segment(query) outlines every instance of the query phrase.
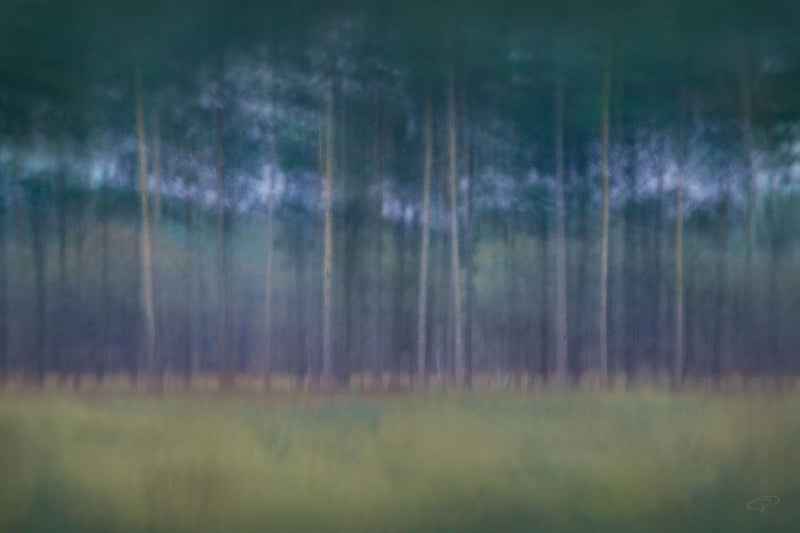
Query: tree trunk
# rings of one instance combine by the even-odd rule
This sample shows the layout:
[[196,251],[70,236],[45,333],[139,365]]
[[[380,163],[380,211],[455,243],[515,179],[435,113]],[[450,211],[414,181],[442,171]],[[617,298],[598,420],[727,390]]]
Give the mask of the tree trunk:
[[548,296],[549,282],[549,270],[548,245],[549,237],[547,213],[545,209],[540,209],[539,231],[540,249],[539,261],[540,281],[540,321],[539,325],[540,335],[540,344],[539,365],[538,372],[543,383],[547,382],[549,378],[550,325],[549,300]]
[[30,191],[30,210],[29,210],[32,245],[35,287],[35,321],[34,370],[35,382],[40,387],[44,386],[46,357],[45,351],[47,343],[46,290],[45,278],[46,274],[46,254],[44,248],[42,224],[45,212],[43,204],[44,200],[43,186],[38,183],[32,183]]
[[[584,367],[584,357],[585,341],[584,328],[586,312],[586,296],[587,274],[589,259],[588,219],[589,189],[588,183],[584,181],[582,187],[579,203],[577,237],[579,249],[576,279],[576,286],[577,302],[575,316],[575,340],[572,344],[573,355],[572,364],[572,380],[579,385]],[[586,175],[586,166],[582,159],[579,175]]]
[[[464,139],[464,151],[467,161],[467,192],[465,250],[466,285],[465,290],[464,356],[465,362],[465,387],[471,388],[473,379],[474,365],[473,342],[473,312],[474,290],[474,245],[475,235],[474,212],[475,151],[470,135],[470,128],[462,128]],[[462,114],[466,116],[467,106],[467,96],[462,96]]]
[[[79,309],[83,308],[85,292],[82,290],[83,286],[84,261],[83,248],[85,237],[85,200],[79,196],[76,207],[76,214],[77,224],[74,232],[76,240],[75,245],[76,256],[75,297],[75,307]],[[71,370],[74,390],[79,390],[81,380],[86,364],[86,355],[81,337],[84,330],[85,314],[78,313],[74,325],[72,359]]]
[[[742,115],[742,128],[743,140],[747,161],[747,205],[746,209],[747,223],[744,293],[744,297],[741,306],[741,319],[748,315],[757,317],[759,313],[758,305],[756,300],[753,277],[754,264],[754,256],[756,245],[756,223],[758,190],[757,189],[757,172],[755,156],[755,142],[752,127],[752,99],[749,75],[746,66],[742,66],[740,70],[740,80]],[[742,341],[740,345],[742,352],[743,371],[747,380],[757,369],[759,362],[753,355],[758,352],[757,348],[756,335],[757,328],[752,325],[741,327]]]
[[513,382],[516,390],[520,389],[522,384],[523,360],[520,348],[521,344],[518,339],[519,329],[518,325],[519,305],[519,290],[516,241],[517,224],[516,213],[512,211],[506,229],[506,243],[508,251],[507,256],[508,263],[507,268],[507,284],[508,318],[506,322],[507,326],[505,330],[506,335],[505,342],[510,361]]
[[[391,367],[390,389],[395,390],[399,389],[402,366],[402,358],[405,345],[404,301],[404,297],[406,250],[406,217],[402,216],[394,229],[395,248],[393,300]],[[405,213],[405,205],[401,203],[401,213]]]
[[57,216],[58,222],[58,270],[57,313],[63,318],[54,324],[56,342],[53,347],[53,361],[59,380],[59,386],[63,385],[67,375],[67,361],[65,361],[66,331],[73,329],[66,324],[74,325],[76,318],[75,314],[69,312],[67,301],[67,267],[66,262],[67,206],[66,175],[62,169],[57,176],[58,212]]
[[420,257],[419,289],[418,306],[417,366],[417,387],[421,390],[425,389],[427,384],[426,360],[427,354],[427,314],[428,272],[430,237],[430,194],[432,167],[432,106],[430,96],[428,96],[426,104],[423,179],[422,235]]
[[220,365],[219,385],[222,391],[230,390],[234,384],[234,370],[231,352],[229,308],[228,257],[227,226],[225,202],[224,159],[223,151],[222,126],[221,109],[217,109],[215,114],[216,148],[217,207],[217,274],[219,319],[218,328],[219,357]]
[[723,328],[725,301],[727,266],[728,199],[724,183],[726,178],[721,173],[718,182],[718,190],[720,197],[718,214],[719,220],[719,228],[717,234],[716,281],[716,292],[714,318],[713,345],[713,357],[711,367],[711,373],[716,385],[720,386],[723,375],[727,370],[724,359],[723,348],[723,341],[724,337]]
[[378,391],[383,387],[382,379],[383,371],[384,338],[383,325],[383,273],[382,269],[383,253],[383,220],[382,216],[383,200],[383,137],[384,133],[383,126],[383,116],[379,118],[380,123],[377,129],[375,147],[375,182],[377,187],[374,214],[375,261],[373,266],[375,285],[374,314],[373,318],[374,324],[374,344],[371,365],[373,380],[373,388]]
[[329,389],[333,387],[332,321],[332,282],[333,248],[332,192],[333,182],[333,91],[330,85],[327,92],[325,159],[325,177],[323,185],[323,193],[325,209],[324,236],[324,264],[323,287],[323,325],[322,384],[324,388]]
[[675,340],[672,385],[673,389],[679,389],[682,384],[684,365],[684,325],[683,242],[684,179],[685,153],[685,96],[681,94],[681,108],[679,120],[678,162],[678,182],[676,193],[675,274],[676,278],[675,295]]
[[158,383],[163,383],[165,369],[167,365],[164,344],[167,331],[163,322],[165,318],[164,289],[162,278],[164,271],[161,258],[162,236],[162,206],[161,197],[162,175],[161,140],[160,124],[158,114],[154,112],[153,117],[153,175],[152,238],[153,283],[154,303],[155,307],[154,312],[156,333],[155,358],[157,377]]
[[0,191],[3,194],[0,197],[0,387],[4,386],[8,377],[9,372],[8,349],[8,293],[8,277],[10,274],[10,270],[7,265],[8,256],[7,251],[8,200],[5,188],[8,184],[4,182]]
[[145,320],[146,343],[145,348],[145,359],[149,377],[148,384],[150,389],[156,392],[160,391],[163,385],[159,377],[156,358],[156,336],[154,306],[152,244],[149,205],[147,149],[144,121],[144,111],[142,78],[141,69],[137,67],[135,71],[136,99],[136,129],[138,158],[139,192],[142,231],[141,236],[142,295]]
[[458,211],[457,168],[456,125],[454,93],[454,80],[451,72],[447,94],[448,124],[449,172],[451,247],[451,272],[453,296],[454,350],[455,385],[460,388],[465,386],[465,365],[462,338],[462,322],[459,247]]
[[298,228],[298,234],[294,240],[295,263],[294,290],[296,295],[295,316],[295,341],[297,357],[295,359],[295,379],[299,389],[302,384],[306,375],[310,373],[312,369],[310,358],[309,342],[307,333],[306,306],[306,275],[305,240],[302,228]]
[[101,226],[101,296],[102,300],[101,314],[100,349],[95,353],[93,369],[98,383],[102,381],[109,363],[109,336],[111,307],[110,271],[110,255],[109,251],[110,241],[109,229],[110,207],[110,195],[108,183],[104,183],[101,189],[101,195],[99,215]]
[[629,147],[631,151],[626,158],[626,177],[628,182],[629,196],[625,209],[625,250],[624,254],[625,324],[624,360],[627,387],[632,386],[637,376],[636,360],[638,349],[638,343],[636,322],[638,321],[639,311],[637,296],[638,281],[636,269],[638,240],[636,214],[638,199],[637,175],[635,165],[635,142],[631,138]]
[[[663,247],[662,243],[663,223],[664,184],[665,172],[663,165],[659,165],[657,172],[657,193],[655,209],[654,234],[654,251],[652,259],[653,287],[653,303],[651,323],[651,332],[652,338],[651,345],[654,361],[654,378],[657,383],[661,380],[663,373],[669,366],[665,359],[664,339],[662,333],[662,328],[665,321],[665,283],[662,276],[663,268]],[[660,146],[662,161],[666,156],[663,138]]]
[[274,176],[276,161],[275,141],[273,139],[271,168],[267,171],[268,177],[268,200],[267,227],[266,290],[264,323],[265,331],[265,353],[263,363],[263,376],[265,390],[271,390],[271,375],[273,364],[272,306],[273,268],[274,244],[273,230],[274,208]]
[[610,59],[606,60],[602,97],[602,182],[603,188],[601,258],[600,287],[599,332],[599,375],[601,387],[606,388],[609,384],[608,351],[607,329],[608,325],[608,272],[609,228],[610,209],[609,204],[610,173],[609,162],[609,116],[611,79],[610,66]]
[[567,384],[568,357],[567,334],[567,289],[565,219],[564,185],[563,106],[563,87],[559,81],[555,96],[555,147],[556,169],[556,305],[555,316],[556,346],[556,383],[558,387],[565,388]]
[[193,198],[189,197],[186,201],[185,212],[186,240],[186,334],[187,343],[183,359],[182,371],[184,388],[188,390],[191,386],[192,376],[194,368],[195,353],[196,347],[194,325],[195,308],[194,297],[194,232],[194,223]]
[[[776,179],[775,172],[771,172],[769,179],[769,221],[768,225],[770,234],[769,242],[768,289],[768,302],[769,308],[768,317],[769,323],[767,351],[771,364],[772,375],[777,392],[781,392],[782,378],[788,369],[780,349],[780,338],[781,332],[778,294],[779,268],[779,226],[777,196],[775,181]],[[767,145],[771,145],[770,139]]]

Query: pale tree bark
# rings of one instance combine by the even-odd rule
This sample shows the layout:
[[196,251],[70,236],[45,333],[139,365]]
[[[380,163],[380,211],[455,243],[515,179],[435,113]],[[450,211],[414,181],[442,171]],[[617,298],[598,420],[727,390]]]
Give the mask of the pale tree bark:
[[382,380],[383,370],[384,337],[383,326],[383,271],[382,267],[383,255],[383,221],[382,217],[383,199],[383,167],[384,119],[382,106],[380,108],[379,124],[376,129],[375,156],[375,172],[376,194],[374,212],[374,235],[376,251],[373,265],[375,285],[374,314],[373,318],[374,326],[373,351],[371,365],[372,365],[373,385],[374,389],[379,391],[383,386]]
[[716,291],[713,333],[713,357],[711,365],[711,373],[717,387],[721,385],[723,375],[727,374],[727,362],[723,353],[724,349],[724,310],[726,306],[725,293],[727,286],[727,252],[728,230],[728,205],[727,176],[720,173],[718,183],[719,204],[718,208],[719,226],[717,233],[716,278]]
[[635,385],[637,374],[637,366],[638,342],[637,327],[639,308],[637,274],[638,238],[636,214],[638,199],[637,171],[635,157],[636,147],[631,128],[627,128],[624,135],[627,152],[625,156],[624,175],[628,188],[628,196],[624,210],[625,242],[623,275],[625,279],[624,285],[625,299],[625,329],[623,353],[623,361],[626,380],[626,387],[631,388]]
[[46,350],[48,335],[46,308],[46,283],[47,257],[43,235],[42,223],[44,219],[44,196],[43,185],[37,181],[29,185],[29,225],[31,232],[31,240],[35,287],[35,319],[34,368],[36,384],[40,387],[44,386],[45,374]]
[[161,233],[162,211],[161,193],[162,175],[161,138],[160,123],[157,111],[153,116],[153,193],[152,216],[152,245],[154,308],[156,335],[155,354],[156,370],[160,375],[159,379],[163,380],[163,376],[165,369],[165,356],[162,345],[164,341],[165,329],[163,324],[165,309],[163,292],[164,288],[162,283],[163,269],[161,262]]
[[[57,177],[58,201],[58,276],[57,307],[59,315],[64,317],[60,320],[56,321],[54,325],[56,341],[53,350],[53,357],[57,372],[60,386],[64,385],[67,375],[67,363],[65,359],[66,333],[74,323],[75,318],[74,314],[69,312],[67,301],[67,267],[66,263],[67,211],[67,201],[66,178],[65,172],[60,170]],[[71,323],[68,327],[67,322]]]
[[[747,205],[746,209],[747,223],[744,293],[740,320],[750,313],[759,316],[755,295],[753,276],[756,233],[757,199],[758,195],[757,182],[757,168],[755,142],[752,126],[752,98],[750,80],[746,64],[742,65],[739,72],[740,76],[740,89],[742,120],[742,132],[747,162]],[[759,361],[753,361],[753,354],[757,352],[755,335],[752,328],[742,328],[742,337],[741,348],[743,352],[744,373],[746,381],[755,370]]]
[[430,96],[428,96],[426,104],[423,177],[422,243],[421,241],[418,307],[417,365],[417,386],[422,391],[426,386],[427,373],[426,368],[427,340],[427,296],[429,251],[430,241],[430,193],[431,183],[433,146],[432,133],[432,106]]
[[108,185],[105,181],[100,190],[101,197],[100,202],[99,215],[101,226],[101,292],[102,302],[101,307],[100,348],[93,357],[94,362],[93,369],[98,383],[102,381],[109,363],[109,337],[111,306],[110,301],[110,255],[109,251],[110,241],[109,221],[110,215],[110,194]]
[[[539,345],[538,374],[541,381],[545,383],[549,380],[551,339],[551,309],[549,303],[550,273],[550,261],[548,256],[549,240],[548,218],[546,209],[541,209],[539,217],[538,234],[540,249],[538,260],[539,272],[539,297],[541,303],[539,317]],[[536,369],[532,365],[530,378],[532,384]],[[514,251],[510,250],[513,259]]]
[[515,209],[510,215],[506,228],[507,264],[507,299],[508,303],[507,310],[508,316],[507,321],[510,326],[505,345],[505,349],[509,356],[512,374],[512,380],[516,391],[522,387],[522,368],[523,360],[520,348],[518,323],[519,303],[518,261],[517,257],[516,240],[518,222]]
[[[196,308],[202,310],[203,294],[203,278],[202,273],[196,276],[196,264],[202,265],[202,259],[204,255],[204,227],[202,214],[196,214],[193,205],[196,199],[195,195],[191,194],[187,199],[185,218],[187,237],[186,280],[187,284],[186,299],[187,319],[186,323],[187,339],[186,351],[183,362],[183,385],[186,390],[190,388],[199,357],[198,353],[203,341],[197,336],[205,330],[202,323],[204,314],[196,312]],[[194,147],[200,167],[204,167],[207,163],[207,153],[203,146],[202,139],[202,133],[205,129],[205,122],[201,116],[198,121],[196,138]],[[199,182],[199,175],[193,177],[190,184],[196,186]],[[201,237],[199,243],[195,242],[197,234]],[[194,304],[196,295],[198,305]],[[198,250],[194,251],[197,243]]]
[[[574,317],[575,342],[571,343],[570,348],[573,355],[572,365],[568,365],[572,379],[576,384],[580,384],[585,364],[584,356],[586,345],[584,330],[587,312],[586,308],[587,276],[589,264],[590,248],[589,244],[588,219],[590,188],[587,175],[585,159],[580,159],[578,175],[584,176],[580,189],[579,208],[577,227],[577,239],[579,246],[577,257],[576,287],[575,292],[577,296]],[[572,159],[576,157],[573,152]]]
[[[7,262],[8,259],[7,248],[8,205],[6,192],[1,189],[2,195],[0,198],[0,387],[5,385],[9,372],[8,349],[8,316],[7,312],[8,304],[8,277],[10,273]],[[7,185],[4,181],[2,185]]]
[[[767,349],[774,386],[777,392],[781,392],[784,382],[784,378],[787,368],[785,357],[780,348],[781,342],[780,337],[781,333],[778,292],[779,270],[780,222],[778,208],[778,197],[776,181],[776,172],[772,170],[769,174],[769,196],[767,225],[769,229],[768,300],[769,309],[767,314],[769,323]],[[773,136],[768,133],[767,142],[767,157],[773,157]]]
[[556,310],[555,314],[556,324],[556,383],[558,387],[564,388],[567,384],[568,359],[567,314],[567,299],[565,222],[564,179],[563,113],[563,85],[559,80],[555,95],[555,137],[556,171]]
[[[161,195],[162,170],[161,147],[161,135],[159,118],[157,112],[153,117],[153,181],[153,235],[155,248],[158,248],[159,234],[162,214]],[[155,265],[158,261],[154,254]]]
[[195,311],[194,296],[194,232],[194,221],[193,198],[189,197],[186,201],[185,221],[186,231],[186,260],[185,264],[186,272],[185,276],[186,282],[186,339],[187,343],[183,359],[183,386],[188,390],[191,385],[194,364],[196,357],[195,351],[197,346],[195,339],[194,315]]
[[[404,317],[404,294],[406,271],[407,226],[405,216],[401,216],[399,221],[393,226],[394,248],[395,252],[393,258],[392,317],[391,366],[389,389],[393,391],[399,390],[401,383],[401,376],[406,336]],[[406,203],[400,202],[400,213],[406,213]]]
[[8,324],[9,321],[7,312],[8,306],[8,278],[11,274],[12,269],[8,266],[7,240],[8,236],[9,216],[7,203],[5,197],[3,203],[0,207],[0,387],[4,386],[10,372],[8,342],[9,337]]
[[608,262],[609,240],[609,220],[610,216],[609,197],[610,179],[609,156],[609,116],[611,79],[610,66],[610,59],[606,60],[602,96],[602,184],[603,190],[602,213],[602,229],[601,252],[599,331],[599,360],[600,386],[606,388],[609,384],[608,351],[607,329],[608,325]]
[[234,372],[230,346],[229,300],[227,242],[227,226],[225,204],[224,161],[222,139],[222,120],[221,109],[217,109],[215,114],[216,148],[217,207],[217,272],[219,319],[218,328],[219,355],[220,367],[219,384],[222,391],[232,389],[234,382]]
[[675,294],[675,340],[672,385],[673,389],[681,388],[684,368],[684,290],[683,247],[684,189],[685,155],[685,95],[681,94],[681,108],[679,120],[678,163],[678,183],[676,191],[675,275],[676,279]]
[[271,375],[273,363],[272,309],[273,283],[273,273],[274,239],[273,235],[275,174],[276,164],[276,132],[273,130],[273,140],[271,148],[271,162],[267,172],[268,202],[267,229],[266,291],[264,324],[265,328],[265,353],[263,367],[264,386],[267,391],[271,388]]
[[454,94],[454,80],[451,72],[447,95],[448,147],[449,155],[449,183],[450,205],[452,289],[453,294],[454,351],[455,383],[456,387],[463,387],[465,383],[465,366],[462,335],[462,322],[460,274],[459,240],[458,217],[457,161],[456,136],[456,124]]
[[323,185],[323,194],[325,209],[324,232],[323,313],[323,325],[322,382],[324,388],[331,389],[333,384],[332,323],[332,277],[333,255],[332,198],[333,176],[333,137],[334,133],[333,114],[333,88],[329,85],[327,90],[326,99],[325,174]]
[[142,75],[140,67],[137,66],[134,73],[136,94],[135,99],[135,111],[138,163],[139,185],[139,194],[142,228],[141,241],[142,296],[145,319],[145,358],[148,375],[148,387],[157,393],[162,389],[163,385],[157,370],[156,351],[156,335],[153,284],[152,242],[148,185],[148,168],[145,127]]
[[[83,303],[80,298],[85,294],[83,290],[84,258],[84,243],[86,235],[85,212],[86,203],[84,199],[79,197],[75,207],[76,226],[74,231],[75,241],[74,247],[76,258],[76,273],[74,281],[77,302],[76,307],[80,309]],[[74,347],[72,351],[71,372],[73,384],[73,390],[79,390],[81,379],[85,370],[87,357],[80,334],[83,329],[83,315],[77,314],[72,343]]]
[[660,155],[656,171],[657,177],[657,186],[654,229],[655,239],[652,266],[653,277],[655,281],[653,289],[653,311],[651,325],[652,338],[651,349],[654,355],[654,378],[657,383],[661,382],[664,372],[669,368],[669,364],[665,361],[666,353],[662,331],[662,327],[666,320],[665,300],[666,288],[662,274],[663,270],[663,251],[662,240],[664,192],[666,150],[665,146],[666,138],[662,136],[658,148]]
[[[462,141],[466,164],[466,182],[467,188],[466,197],[465,264],[464,340],[465,376],[465,385],[468,389],[472,386],[474,369],[473,328],[474,279],[475,267],[474,253],[475,235],[474,205],[476,153],[469,127],[463,127],[462,132]],[[466,86],[462,84],[461,111],[463,117],[467,117],[468,103]]]

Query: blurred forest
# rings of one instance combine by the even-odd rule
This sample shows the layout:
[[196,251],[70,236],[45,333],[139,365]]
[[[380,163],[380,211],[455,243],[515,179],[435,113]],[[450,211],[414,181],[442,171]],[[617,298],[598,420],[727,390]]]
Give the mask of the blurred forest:
[[289,4],[189,2],[4,0],[0,34],[0,379],[79,384],[82,379],[128,378],[154,389],[215,375],[224,389],[246,376],[268,388],[279,382],[312,389],[352,385],[371,390],[495,384],[516,388],[551,381],[556,385],[655,382],[681,387],[687,379],[719,384],[770,376],[779,387],[800,370],[800,158],[800,8],[796,2],[614,0],[601,7],[579,0],[540,5],[515,2],[293,2]]

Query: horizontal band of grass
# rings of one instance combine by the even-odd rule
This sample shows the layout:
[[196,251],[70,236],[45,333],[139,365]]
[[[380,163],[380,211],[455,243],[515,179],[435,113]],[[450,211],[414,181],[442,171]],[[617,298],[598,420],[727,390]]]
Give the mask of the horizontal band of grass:
[[[393,398],[234,395],[223,398],[212,394],[170,395],[157,399],[133,395],[25,394],[0,396],[0,531],[74,531],[229,532],[300,531],[304,532],[595,531],[798,531],[800,519],[800,395],[666,393],[650,390],[605,393],[579,390],[518,395],[485,392]],[[745,508],[748,501],[762,495],[777,495],[781,502],[762,513]]]

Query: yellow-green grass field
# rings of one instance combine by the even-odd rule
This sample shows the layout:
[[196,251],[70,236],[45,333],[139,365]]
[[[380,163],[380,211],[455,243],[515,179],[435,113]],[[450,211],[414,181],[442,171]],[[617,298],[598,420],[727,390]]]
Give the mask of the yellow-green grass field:
[[[740,532],[800,531],[800,393],[730,395],[688,392],[675,395],[651,389],[632,392],[573,391],[514,394],[494,392],[398,397],[271,395],[166,394],[163,398],[116,394],[0,393],[0,531],[293,532],[609,531]],[[780,503],[762,512],[746,509],[747,501],[766,494],[780,497]]]

